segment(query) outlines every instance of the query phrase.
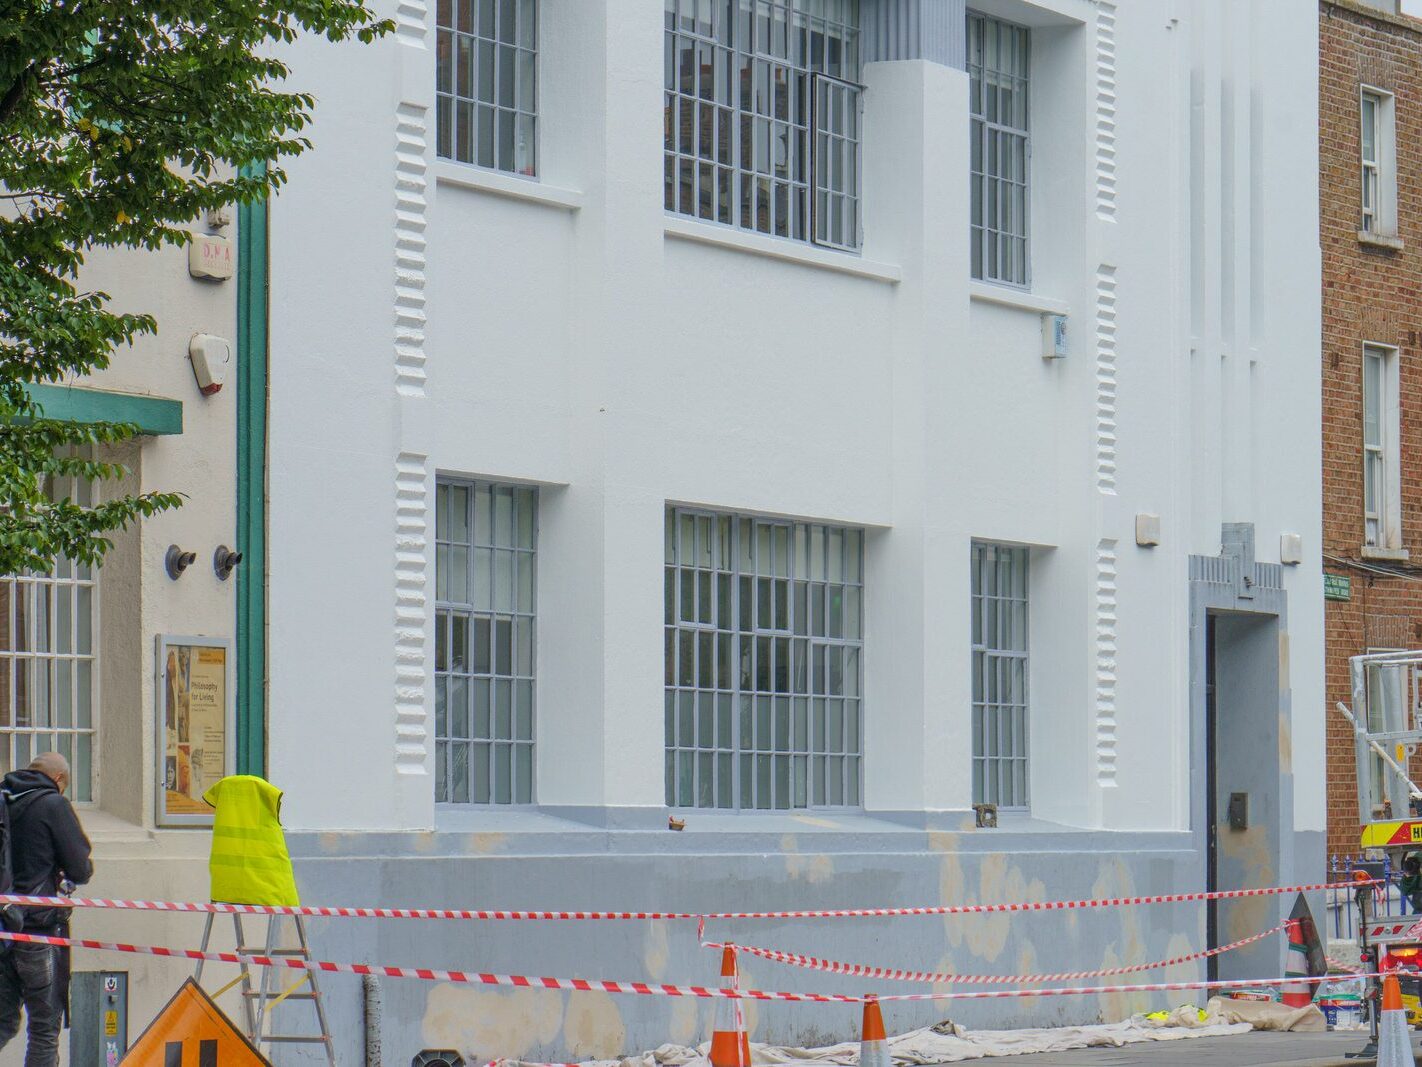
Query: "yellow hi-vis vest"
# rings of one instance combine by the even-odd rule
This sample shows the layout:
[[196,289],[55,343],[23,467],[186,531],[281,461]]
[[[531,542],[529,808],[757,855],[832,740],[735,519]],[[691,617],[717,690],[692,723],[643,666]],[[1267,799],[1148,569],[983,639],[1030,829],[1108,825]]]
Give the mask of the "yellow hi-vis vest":
[[216,809],[210,857],[211,898],[213,902],[294,907],[300,903],[280,819],[281,791],[260,777],[248,775],[225,776],[205,792],[203,799]]

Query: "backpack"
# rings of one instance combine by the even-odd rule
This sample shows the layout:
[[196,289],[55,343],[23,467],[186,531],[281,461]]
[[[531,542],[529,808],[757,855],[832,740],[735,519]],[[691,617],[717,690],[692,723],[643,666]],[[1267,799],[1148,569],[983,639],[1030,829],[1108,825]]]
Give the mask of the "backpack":
[[[4,799],[0,806],[0,894],[14,894],[15,888],[12,849],[12,830],[10,814],[10,806],[14,796],[7,790],[0,790],[0,798]],[[18,904],[7,903],[0,906],[0,925],[8,932],[19,932],[24,928],[26,908]],[[6,949],[13,943],[7,941],[0,944]]]

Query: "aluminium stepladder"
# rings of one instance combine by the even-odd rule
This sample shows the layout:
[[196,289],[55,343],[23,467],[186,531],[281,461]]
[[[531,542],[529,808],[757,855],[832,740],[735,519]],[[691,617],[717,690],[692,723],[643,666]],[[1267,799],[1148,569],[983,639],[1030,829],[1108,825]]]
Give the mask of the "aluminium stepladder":
[[[333,1043],[316,971],[308,970],[283,990],[277,989],[283,974],[288,975],[292,972],[285,968],[262,967],[259,986],[254,990],[250,966],[243,961],[238,978],[220,992],[240,982],[243,1007],[243,1024],[249,1040],[258,1048],[280,1044],[318,1044],[323,1045],[329,1067],[337,1067]],[[302,915],[291,916],[296,936],[296,947],[281,948],[280,927],[284,915],[268,916],[265,947],[260,948],[246,944],[242,914],[233,912],[233,918],[237,955],[298,958],[309,961],[311,956]],[[287,1034],[271,1032],[275,1007],[287,999],[305,1001],[312,1004],[319,1033]],[[208,952],[216,914],[207,913],[200,951]],[[196,967],[195,979],[200,985],[205,961],[199,960]]]

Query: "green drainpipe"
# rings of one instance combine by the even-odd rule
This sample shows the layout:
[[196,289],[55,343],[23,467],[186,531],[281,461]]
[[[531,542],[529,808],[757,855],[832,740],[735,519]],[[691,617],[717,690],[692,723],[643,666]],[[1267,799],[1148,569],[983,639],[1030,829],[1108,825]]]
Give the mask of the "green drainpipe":
[[[264,776],[266,764],[266,473],[268,317],[268,217],[266,201],[238,206],[237,370],[237,549],[243,553],[243,563],[236,568],[236,772]],[[259,173],[264,164],[256,164],[247,171]]]

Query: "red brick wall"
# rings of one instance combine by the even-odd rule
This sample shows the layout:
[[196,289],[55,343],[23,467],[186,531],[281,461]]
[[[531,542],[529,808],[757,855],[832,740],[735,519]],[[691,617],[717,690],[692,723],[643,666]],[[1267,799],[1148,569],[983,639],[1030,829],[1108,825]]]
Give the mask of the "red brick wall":
[[[1359,851],[1354,747],[1349,727],[1333,707],[1335,701],[1351,702],[1347,658],[1371,647],[1422,647],[1422,462],[1422,276],[1422,22],[1400,17],[1369,15],[1349,0],[1323,0],[1320,5],[1320,220],[1323,273],[1323,544],[1325,571],[1352,577],[1352,599],[1325,603],[1326,642],[1328,850],[1333,855]],[[1403,565],[1363,560],[1361,348],[1365,340],[1400,347],[1400,434],[1402,459],[1402,537],[1412,559]],[[1394,93],[1398,174],[1398,231],[1406,245],[1402,251],[1377,250],[1359,242],[1359,89],[1363,83]],[[1359,563],[1398,572],[1398,577],[1369,573]],[[1312,789],[1313,783],[1296,781],[1295,790]]]

